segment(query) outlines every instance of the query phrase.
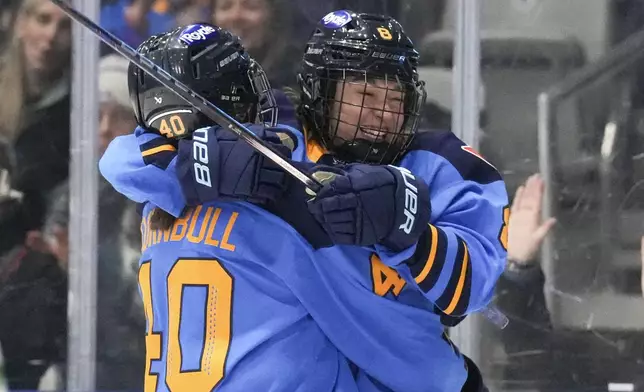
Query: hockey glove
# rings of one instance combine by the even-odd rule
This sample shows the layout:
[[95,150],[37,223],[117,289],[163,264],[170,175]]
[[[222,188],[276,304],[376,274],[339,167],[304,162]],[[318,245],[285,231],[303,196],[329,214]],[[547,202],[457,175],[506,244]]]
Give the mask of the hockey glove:
[[353,164],[345,167],[343,175],[338,175],[336,169],[318,168],[313,175],[324,184],[323,188],[308,204],[310,211],[325,230],[335,244],[344,245],[370,246],[379,244],[397,252],[401,251],[413,245],[428,225],[430,214],[429,188],[423,181],[415,178],[407,169],[390,166],[375,166],[363,164]]
[[[246,142],[238,138],[234,133],[218,126],[196,130],[191,139],[180,140],[177,164],[177,175],[188,205],[192,206],[216,200],[231,201],[246,201],[260,205],[266,204],[281,196],[287,185],[288,174],[271,161],[256,151]],[[287,133],[277,128],[267,129],[262,126],[251,126],[250,129],[263,140],[268,143],[285,158],[290,158],[296,142]]]

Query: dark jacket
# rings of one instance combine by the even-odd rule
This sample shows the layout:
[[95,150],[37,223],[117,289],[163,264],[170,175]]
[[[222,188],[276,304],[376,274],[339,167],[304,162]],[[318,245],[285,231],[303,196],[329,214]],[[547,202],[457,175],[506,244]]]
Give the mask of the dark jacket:
[[0,206],[0,242],[0,255],[24,241],[25,233],[29,230],[38,229],[42,226],[49,192],[68,177],[70,140],[70,100],[69,93],[61,92],[56,97],[40,105],[32,104],[25,117],[24,128],[12,145],[15,161],[11,171],[11,179],[12,187],[24,193],[24,198],[19,206],[13,205],[9,208]]
[[67,289],[66,274],[61,270],[53,256],[29,250],[23,247],[17,247],[0,258],[0,342],[6,363],[15,362],[25,363],[31,360],[38,360],[47,363],[57,362],[63,359],[66,350],[67,298]]

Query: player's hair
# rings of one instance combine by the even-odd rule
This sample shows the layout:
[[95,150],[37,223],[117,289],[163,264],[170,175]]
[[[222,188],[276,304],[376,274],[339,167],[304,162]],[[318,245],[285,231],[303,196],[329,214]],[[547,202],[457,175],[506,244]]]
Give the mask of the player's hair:
[[167,230],[171,228],[174,224],[176,220],[174,216],[163,210],[157,207],[152,212],[150,218],[150,230]]

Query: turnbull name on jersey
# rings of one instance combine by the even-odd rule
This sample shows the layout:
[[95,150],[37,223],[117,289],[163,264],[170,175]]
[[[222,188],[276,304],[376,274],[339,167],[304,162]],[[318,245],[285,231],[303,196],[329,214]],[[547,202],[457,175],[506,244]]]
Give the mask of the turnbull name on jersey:
[[232,252],[237,248],[230,240],[231,234],[235,228],[235,224],[240,213],[231,209],[211,206],[205,207],[200,205],[194,208],[186,209],[169,230],[152,230],[150,226],[150,218],[154,211],[149,211],[143,218],[141,222],[142,244],[142,252],[153,245],[164,242],[180,242],[185,239],[190,242],[220,248]]

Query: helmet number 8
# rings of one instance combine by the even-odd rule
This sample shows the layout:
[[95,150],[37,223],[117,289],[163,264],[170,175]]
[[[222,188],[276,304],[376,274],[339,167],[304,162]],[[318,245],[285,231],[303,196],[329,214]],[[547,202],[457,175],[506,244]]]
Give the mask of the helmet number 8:
[[378,27],[377,30],[381,38],[385,40],[391,40],[392,38],[392,36],[390,32],[387,28],[383,27]]

